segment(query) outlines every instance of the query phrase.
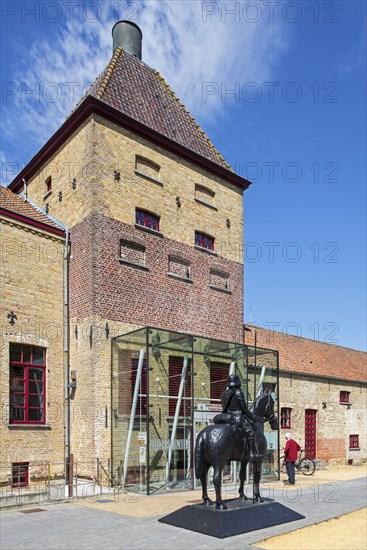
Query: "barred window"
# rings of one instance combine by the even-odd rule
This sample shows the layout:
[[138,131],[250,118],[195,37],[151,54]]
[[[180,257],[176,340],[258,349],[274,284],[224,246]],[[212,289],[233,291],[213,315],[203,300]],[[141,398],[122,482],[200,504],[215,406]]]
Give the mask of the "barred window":
[[281,428],[291,428],[291,413],[292,409],[290,408],[284,407],[282,408],[281,409]]
[[10,344],[10,417],[9,422],[12,424],[45,424],[45,400],[46,350],[43,348],[17,344]]
[[359,435],[357,434],[352,434],[354,435],[349,435],[349,449],[359,449]]

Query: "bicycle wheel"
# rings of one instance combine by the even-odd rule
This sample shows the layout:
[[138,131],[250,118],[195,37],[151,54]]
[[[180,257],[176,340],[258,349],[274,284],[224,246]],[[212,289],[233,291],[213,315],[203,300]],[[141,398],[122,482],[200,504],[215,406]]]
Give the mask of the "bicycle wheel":
[[303,475],[307,475],[308,476],[312,475],[315,471],[316,466],[314,461],[311,459],[307,458],[303,458],[300,462],[299,467]]

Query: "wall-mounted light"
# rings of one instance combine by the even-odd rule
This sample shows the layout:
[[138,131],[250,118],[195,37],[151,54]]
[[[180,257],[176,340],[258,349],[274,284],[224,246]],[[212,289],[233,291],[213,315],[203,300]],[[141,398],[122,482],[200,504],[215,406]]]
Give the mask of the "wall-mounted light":
[[226,219],[226,224],[227,228],[230,228],[231,224],[231,222],[229,218]]
[[327,406],[326,402],[322,402],[322,406],[324,410],[325,408],[326,410]]
[[108,340],[110,332],[110,331],[108,323],[106,323],[105,330],[105,335]]
[[76,324],[74,330],[75,337],[77,340],[78,336],[78,327]]
[[89,339],[90,346],[92,349],[93,337],[93,330],[92,325],[90,326]]
[[121,178],[121,174],[119,170],[114,170],[114,180],[118,182],[118,180],[119,182]]
[[181,205],[181,201],[180,197],[177,196],[176,199],[176,203],[177,207],[179,207],[180,209]]
[[61,190],[58,194],[58,198],[59,202],[61,202],[63,198],[62,192]]
[[71,183],[72,189],[75,190],[77,185],[76,177],[75,179],[74,177]]
[[49,210],[49,204],[47,203],[46,202],[45,209],[46,214],[48,214]]

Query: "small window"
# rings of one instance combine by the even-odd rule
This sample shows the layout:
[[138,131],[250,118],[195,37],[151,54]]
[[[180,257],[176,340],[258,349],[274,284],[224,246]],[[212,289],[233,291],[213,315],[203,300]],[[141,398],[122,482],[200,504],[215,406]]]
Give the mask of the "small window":
[[187,280],[192,282],[191,275],[191,260],[189,256],[181,251],[178,250],[170,252],[168,260],[169,260],[168,269],[168,275],[178,278]]
[[45,424],[45,401],[46,349],[17,344],[10,344],[10,417],[9,422],[12,424]]
[[354,435],[349,435],[349,449],[359,449],[359,435],[353,434]]
[[153,230],[155,231],[159,231],[160,229],[160,220],[158,216],[142,210],[136,209],[136,224]]
[[146,250],[145,246],[138,242],[134,242],[130,240],[120,239],[120,259],[122,262],[135,264],[140,265],[145,265],[145,258]]
[[291,408],[287,408],[283,407],[285,408],[281,408],[281,428],[291,428],[291,413],[292,409]]
[[142,175],[155,180],[159,180],[160,166],[154,162],[144,157],[136,155],[136,172]]
[[50,175],[45,181],[45,194],[44,198],[46,198],[52,191],[52,178]]
[[210,286],[218,289],[229,290],[230,290],[230,288],[229,273],[222,271],[219,266],[219,268],[211,268],[210,271]]
[[12,487],[23,487],[28,486],[29,482],[29,462],[22,463],[12,463]]
[[203,206],[208,206],[216,210],[214,201],[215,193],[208,188],[198,184],[196,184],[195,187],[195,200],[201,204],[205,205]]
[[346,391],[340,391],[340,403],[350,403],[350,392]]
[[207,250],[214,251],[214,238],[199,232],[195,232],[195,244],[196,246]]

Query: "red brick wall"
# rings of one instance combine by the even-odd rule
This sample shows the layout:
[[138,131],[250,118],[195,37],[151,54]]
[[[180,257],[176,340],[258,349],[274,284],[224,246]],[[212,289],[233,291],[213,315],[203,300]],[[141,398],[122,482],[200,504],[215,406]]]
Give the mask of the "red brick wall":
[[[70,296],[71,317],[81,319],[90,314],[117,321],[142,325],[148,325],[196,334],[224,340],[242,342],[243,304],[243,265],[197,250],[192,247],[140,230],[126,224],[97,215],[84,220],[72,229],[71,291]],[[144,243],[146,247],[145,261],[148,270],[119,262],[120,240],[132,237]],[[176,251],[183,253],[190,262],[190,278],[193,282],[177,279],[168,275],[169,267],[169,255]],[[210,287],[210,269],[213,265],[222,267],[224,271],[229,273],[229,284],[230,292]]]
[[345,447],[345,443],[344,439],[331,438],[331,439],[322,438],[318,438],[317,443],[317,457],[319,460],[326,461],[333,459],[335,460],[340,459],[345,459],[346,454]]

